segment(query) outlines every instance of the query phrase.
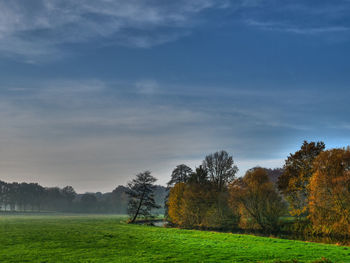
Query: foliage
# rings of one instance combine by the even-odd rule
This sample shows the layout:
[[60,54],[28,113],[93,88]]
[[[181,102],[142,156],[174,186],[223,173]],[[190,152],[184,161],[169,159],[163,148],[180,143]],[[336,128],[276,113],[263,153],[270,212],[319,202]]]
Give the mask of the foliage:
[[154,208],[159,208],[160,206],[156,204],[154,197],[155,183],[157,179],[152,176],[150,171],[146,171],[141,173],[137,174],[135,179],[128,183],[128,189],[126,193],[129,197],[128,206],[128,213],[130,217],[130,222],[133,223],[139,217],[151,217],[151,210]]
[[304,216],[308,214],[309,181],[314,171],[313,166],[313,162],[316,157],[325,149],[325,144],[322,142],[310,142],[304,141],[302,146],[300,150],[289,156],[285,162],[284,169],[284,173],[279,177],[278,182],[278,187],[284,195],[288,201],[290,206],[290,211],[292,215],[299,217]]
[[185,183],[180,182],[180,183],[175,184],[175,186],[170,189],[167,206],[168,208],[168,219],[173,223],[177,225],[184,225],[184,218],[183,213],[184,215],[183,208],[183,195],[186,187]]
[[[181,183],[186,183],[190,177],[192,173],[192,169],[189,167],[183,164],[179,164],[181,165],[176,166],[171,175],[171,178],[167,185],[168,190],[176,184]],[[168,192],[164,200],[164,206],[165,210],[164,215],[167,219],[168,215],[168,204],[169,192]]]
[[229,229],[236,225],[237,219],[229,208],[227,191],[221,190],[218,189],[216,184],[208,180],[207,170],[200,166],[195,173],[192,173],[187,183],[178,183],[171,189],[169,194],[168,209],[169,220],[173,223],[179,226],[184,227],[209,228],[222,228]]
[[286,208],[284,201],[283,203],[281,196],[276,191],[273,184],[269,181],[267,171],[262,168],[255,168],[247,171],[245,177],[235,180],[230,186],[230,204],[235,211],[239,211],[240,217],[240,226],[243,228],[253,229],[257,228],[267,232],[272,232],[278,230],[278,223],[279,217],[285,214]]
[[315,171],[311,179],[310,186],[310,198],[309,202],[310,210],[310,218],[313,224],[313,228],[317,231],[326,234],[350,235],[350,149],[332,149],[322,153],[315,159],[314,166]]
[[183,182],[183,183],[187,182],[192,172],[192,169],[189,167],[183,164],[181,164],[177,166],[176,167],[173,171],[171,177],[171,179],[167,184],[168,187],[171,187],[177,183],[179,183]]
[[0,262],[46,262],[50,263],[59,262],[71,263],[96,262],[220,262],[286,262],[294,259],[298,262],[311,262],[324,257],[333,262],[348,262],[350,255],[350,250],[346,247],[280,239],[214,232],[143,226],[132,224],[125,224],[126,217],[114,216],[93,215],[87,216],[58,215],[54,216],[1,216],[0,221]]
[[205,224],[206,218],[207,213],[213,205],[213,194],[210,189],[209,184],[204,185],[200,185],[196,183],[187,184],[183,183],[178,183],[170,190],[169,199],[169,206],[168,210],[169,216],[169,220],[173,223],[179,226],[186,227],[202,227],[208,224]]

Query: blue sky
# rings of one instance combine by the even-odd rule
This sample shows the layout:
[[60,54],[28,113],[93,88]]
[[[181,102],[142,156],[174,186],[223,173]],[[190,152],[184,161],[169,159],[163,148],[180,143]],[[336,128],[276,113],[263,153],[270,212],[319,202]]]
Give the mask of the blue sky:
[[0,177],[6,181],[35,181],[47,186],[71,185],[79,191],[109,191],[119,184],[124,184],[137,172],[150,169],[162,185],[168,180],[172,169],[178,164],[185,163],[193,168],[200,164],[205,155],[223,148],[233,155],[241,175],[252,166],[280,167],[288,154],[298,149],[303,140],[323,140],[328,148],[348,146],[350,137],[350,124],[348,100],[350,93],[350,0],[317,1],[285,0],[189,0],[185,1],[149,0],[112,1],[108,0],[60,0],[42,1],[0,0],[0,142]]

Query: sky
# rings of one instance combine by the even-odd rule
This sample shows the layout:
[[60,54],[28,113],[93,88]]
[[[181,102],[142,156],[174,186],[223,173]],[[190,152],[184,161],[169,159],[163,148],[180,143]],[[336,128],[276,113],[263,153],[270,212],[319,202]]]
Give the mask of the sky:
[[78,192],[93,191],[111,192],[116,186],[125,184],[139,172],[150,169],[160,184],[166,185],[175,166],[183,163],[193,168],[200,165],[206,155],[224,149],[233,156],[241,177],[247,169],[258,165],[272,168],[281,167],[286,157],[300,148],[303,141],[324,141],[327,148],[344,147],[350,143],[350,15],[350,0],[344,0],[130,0],[126,1],[114,0],[0,0],[0,181],[37,182],[45,186],[59,186],[72,185]]

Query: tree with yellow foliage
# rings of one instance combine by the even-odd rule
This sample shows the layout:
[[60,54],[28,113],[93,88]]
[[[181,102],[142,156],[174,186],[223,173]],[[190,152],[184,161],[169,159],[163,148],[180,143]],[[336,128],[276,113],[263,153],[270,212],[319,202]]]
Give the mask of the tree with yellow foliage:
[[186,185],[182,182],[178,183],[176,183],[170,190],[168,199],[167,203],[168,211],[169,222],[170,221],[174,224],[178,225],[182,225],[184,221],[183,210],[183,197]]
[[309,205],[310,215],[309,217],[315,231],[325,234],[348,235],[350,236],[350,148],[346,149],[336,149],[328,150],[320,154],[316,159],[314,163],[314,167],[315,171],[310,181],[310,190]]
[[259,229],[265,232],[273,232],[278,230],[279,217],[283,216],[286,211],[286,206],[281,197],[277,192],[272,182],[269,181],[268,175],[266,169],[262,168],[254,168],[247,171],[244,177],[235,180],[230,186],[230,203],[233,209],[239,211],[240,217],[240,227],[248,229]]
[[228,192],[223,190],[219,190],[216,183],[209,180],[207,170],[200,166],[191,175],[186,183],[178,183],[170,190],[168,202],[168,213],[169,221],[181,227],[190,227],[211,229],[216,228],[226,228],[226,229],[234,227],[237,223],[236,217],[234,215],[228,205]]
[[304,141],[301,149],[294,153],[289,156],[285,162],[283,174],[279,177],[277,182],[279,190],[281,191],[289,203],[290,213],[298,218],[308,215],[309,182],[312,175],[314,171],[313,162],[318,155],[325,149],[325,144],[322,142],[310,142]]

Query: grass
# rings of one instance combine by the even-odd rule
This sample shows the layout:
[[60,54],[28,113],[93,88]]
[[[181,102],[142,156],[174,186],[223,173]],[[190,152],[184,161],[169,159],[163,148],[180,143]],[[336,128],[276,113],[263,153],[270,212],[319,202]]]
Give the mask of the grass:
[[50,215],[41,216],[32,215],[28,216],[0,216],[0,262],[269,262],[297,260],[299,262],[310,262],[324,257],[334,262],[350,262],[350,248],[339,246],[252,236],[244,235],[153,227],[140,225],[129,225],[125,223],[125,218],[118,216],[100,216]]

